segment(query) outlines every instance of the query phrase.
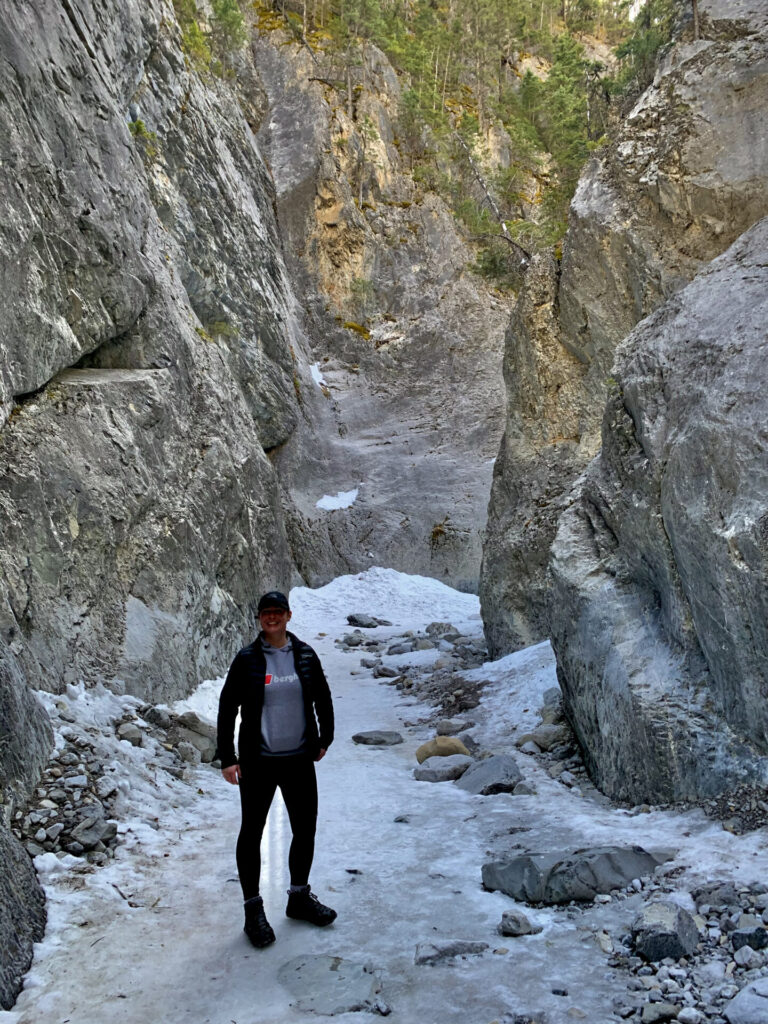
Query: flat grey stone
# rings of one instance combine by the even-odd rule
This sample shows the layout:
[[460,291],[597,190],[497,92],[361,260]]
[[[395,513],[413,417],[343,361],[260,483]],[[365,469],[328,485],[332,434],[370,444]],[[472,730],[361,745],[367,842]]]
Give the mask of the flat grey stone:
[[178,748],[183,744],[193,746],[199,753],[199,760],[205,763],[210,763],[214,758],[216,751],[216,739],[192,729],[187,728],[176,723],[168,733],[168,741]]
[[459,778],[474,762],[471,757],[461,754],[455,754],[446,756],[436,756],[428,758],[413,771],[414,778],[418,781],[436,782],[453,781]]
[[149,723],[157,727],[165,730],[169,729],[172,723],[171,717],[167,710],[153,706],[150,706],[147,710],[143,712],[142,717]]
[[308,954],[294,958],[281,966],[278,971],[278,980],[292,995],[291,1006],[297,1010],[330,1016],[344,1013],[365,1012],[387,1015],[391,1010],[380,996],[382,986],[378,971],[369,964],[356,963],[337,956]]
[[678,1013],[679,1007],[672,1003],[662,1001],[660,1002],[648,1002],[643,1008],[641,1016],[642,1024],[654,1024],[675,1019]]
[[201,753],[195,745],[186,741],[181,741],[176,748],[179,756],[182,760],[190,764],[199,764],[201,761]]
[[738,967],[748,970],[762,966],[763,960],[760,954],[750,946],[743,945],[738,948],[734,954],[734,960]]
[[461,719],[449,719],[440,719],[436,724],[436,734],[448,736],[457,735],[463,731],[472,727],[474,722]]
[[470,793],[481,795],[490,795],[504,792],[511,793],[523,777],[514,756],[506,754],[499,754],[473,763],[456,782],[456,785]]
[[354,734],[352,737],[353,742],[364,745],[381,745],[386,746],[399,744],[403,742],[403,737],[399,732],[382,730],[373,730]]
[[768,978],[762,977],[748,984],[732,999],[725,1006],[723,1013],[729,1024],[765,1024],[768,1019]]
[[650,874],[665,858],[650,853],[639,846],[627,847],[606,846],[567,852],[554,852],[546,854],[531,853],[484,864],[482,868],[482,879],[485,889],[502,891],[516,900],[534,903],[560,904],[572,901],[592,901],[595,895],[626,887],[634,878]]
[[105,843],[114,838],[117,832],[117,822],[107,820],[103,817],[94,817],[84,818],[79,824],[72,829],[71,834],[72,839],[81,845],[84,851],[90,850],[95,848],[99,842]]
[[391,667],[377,664],[373,671],[374,678],[390,678],[390,679],[399,677],[401,673]]
[[413,962],[417,965],[429,965],[452,959],[469,955],[480,955],[489,948],[489,944],[481,941],[455,939],[437,940],[417,945]]

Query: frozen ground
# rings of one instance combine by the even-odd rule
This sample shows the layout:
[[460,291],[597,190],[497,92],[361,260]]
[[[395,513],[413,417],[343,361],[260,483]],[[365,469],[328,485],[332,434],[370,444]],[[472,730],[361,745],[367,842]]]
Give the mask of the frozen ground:
[[[535,796],[474,797],[449,784],[419,783],[412,778],[415,748],[435,732],[426,721],[431,711],[360,669],[360,653],[342,653],[332,641],[348,630],[346,615],[359,611],[392,621],[371,634],[390,637],[437,620],[453,622],[463,633],[481,630],[477,600],[426,579],[375,569],[316,590],[293,590],[294,631],[317,647],[333,687],[338,738],[319,767],[321,810],[313,888],[340,913],[334,926],[321,931],[284,918],[288,832],[282,804],[273,807],[265,840],[264,897],[278,942],[262,951],[251,948],[244,937],[234,855],[239,813],[237,793],[210,767],[193,768],[189,783],[158,777],[144,766],[145,751],[121,743],[122,764],[131,766],[121,799],[123,843],[111,864],[87,874],[80,860],[48,854],[36,860],[49,900],[49,927],[14,1011],[0,1013],[0,1024],[274,1024],[318,1020],[315,1015],[296,1008],[277,976],[281,965],[302,954],[328,954],[379,968],[391,1020],[400,1024],[488,1024],[526,1014],[556,1024],[572,1020],[613,1021],[611,999],[626,983],[595,942],[598,931],[623,935],[642,897],[576,910],[523,908],[543,929],[538,935],[502,939],[495,930],[504,910],[515,906],[507,896],[482,891],[479,872],[490,851],[567,849],[610,842],[675,849],[681,902],[694,882],[723,877],[747,883],[768,878],[768,849],[764,830],[739,838],[697,812],[633,814],[563,787],[527,756],[518,754],[522,771],[538,790]],[[535,724],[542,691],[555,684],[551,651],[544,644],[476,670],[477,678],[490,679],[481,707],[470,713],[485,748],[508,752],[516,734]],[[455,937],[489,943],[485,954],[431,967],[413,964],[416,944]],[[95,726],[127,700],[104,692],[76,695],[81,715]],[[353,733],[376,728],[401,731],[406,742],[385,749],[355,745]],[[220,683],[207,682],[183,705],[212,717]],[[342,1022],[371,1020],[360,1012],[336,1016]]]

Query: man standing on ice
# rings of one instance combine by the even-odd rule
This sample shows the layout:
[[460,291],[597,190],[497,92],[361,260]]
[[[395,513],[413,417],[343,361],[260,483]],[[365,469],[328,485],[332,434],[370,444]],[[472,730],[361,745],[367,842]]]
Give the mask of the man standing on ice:
[[[261,837],[276,789],[280,788],[290,820],[292,840],[289,852],[290,887],[285,915],[320,926],[329,925],[337,916],[334,910],[322,904],[310,890],[309,874],[313,858],[318,801],[314,761],[321,761],[333,739],[334,717],[330,691],[318,656],[311,647],[286,630],[291,614],[286,595],[273,591],[262,596],[257,607],[261,630],[255,640],[237,654],[230,668],[220,696],[218,718],[218,753],[225,781],[239,786],[243,818],[236,848],[237,866],[244,897],[245,931],[252,944],[260,948],[274,942],[276,936],[267,919],[259,891]],[[234,731],[237,712],[241,715],[237,756],[234,747]]]

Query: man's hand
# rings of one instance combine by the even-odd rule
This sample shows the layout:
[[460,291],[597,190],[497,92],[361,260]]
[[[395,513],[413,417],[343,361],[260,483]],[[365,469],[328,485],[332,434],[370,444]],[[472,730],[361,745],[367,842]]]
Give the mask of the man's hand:
[[241,770],[239,764],[235,764],[222,769],[222,773],[224,778],[228,783],[238,785],[241,778]]
[[326,748],[321,748],[318,752],[318,753],[315,759],[316,762],[320,761],[325,756],[326,752]]

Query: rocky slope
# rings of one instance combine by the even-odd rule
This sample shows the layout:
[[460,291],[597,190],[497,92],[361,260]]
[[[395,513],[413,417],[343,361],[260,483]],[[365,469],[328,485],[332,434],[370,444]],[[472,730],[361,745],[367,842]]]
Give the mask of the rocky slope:
[[497,654],[548,635],[548,566],[550,547],[575,480],[599,450],[601,413],[610,387],[615,349],[631,328],[676,292],[768,210],[766,171],[768,164],[768,21],[764,5],[748,0],[702,0],[702,38],[693,42],[690,23],[660,66],[653,84],[635,105],[615,142],[588,165],[574,198],[560,267],[541,258],[533,265],[508,332],[504,366],[507,385],[506,430],[495,468],[480,597],[490,649]]
[[569,712],[589,761],[591,774],[608,795],[632,801],[701,799],[750,781],[768,785],[768,595],[765,571],[768,554],[768,442],[764,398],[768,381],[768,220],[763,219],[654,315],[643,321],[620,347],[614,366],[615,383],[604,415],[601,454],[590,466],[574,502],[562,518],[553,549],[553,643]]

